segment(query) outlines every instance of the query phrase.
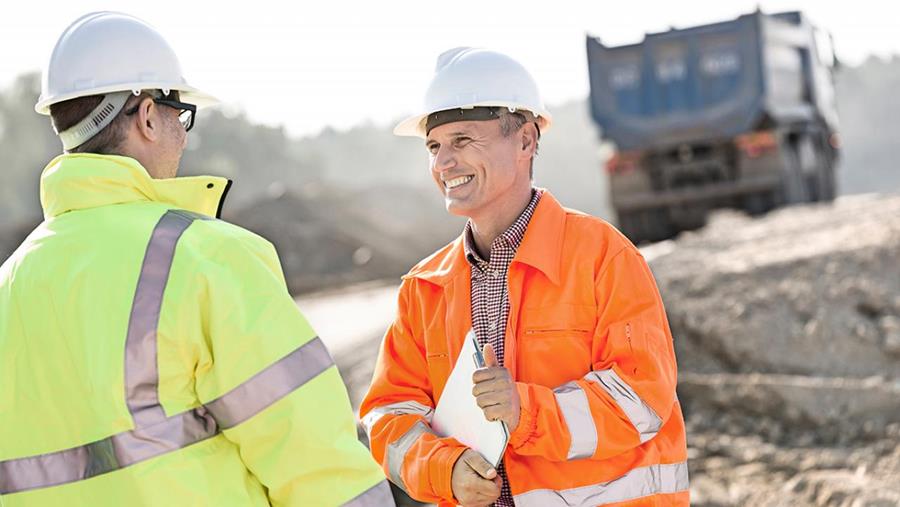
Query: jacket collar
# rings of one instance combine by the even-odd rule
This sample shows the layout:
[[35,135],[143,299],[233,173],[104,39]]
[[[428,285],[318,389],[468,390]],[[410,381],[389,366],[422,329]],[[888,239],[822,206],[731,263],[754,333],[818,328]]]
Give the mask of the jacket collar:
[[165,203],[175,207],[215,217],[221,213],[221,206],[231,182],[225,178],[206,176],[186,177],[167,179],[152,179],[140,162],[128,157],[85,153],[61,155],[52,160],[43,171],[40,183],[40,196],[45,218],[52,218],[70,211],[141,201]]
[[[548,190],[543,190],[543,194],[539,201],[520,245],[512,262],[526,264],[540,270],[555,284],[559,283],[566,211]],[[450,282],[454,277],[462,273],[468,274],[470,266],[465,256],[464,234],[456,238],[452,243],[414,267],[404,278],[416,278],[443,286]]]

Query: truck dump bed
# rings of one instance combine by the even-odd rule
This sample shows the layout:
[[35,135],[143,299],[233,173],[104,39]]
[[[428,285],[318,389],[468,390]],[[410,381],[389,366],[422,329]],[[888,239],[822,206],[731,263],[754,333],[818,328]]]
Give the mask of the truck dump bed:
[[602,129],[603,136],[614,141],[620,150],[670,146],[702,139],[723,139],[753,130],[765,122],[778,123],[812,120],[819,113],[830,124],[837,114],[817,106],[831,104],[831,96],[820,96],[832,89],[828,84],[821,93],[817,81],[830,78],[818,74],[819,65],[813,65],[810,58],[816,58],[814,30],[798,12],[767,14],[756,12],[725,22],[647,35],[642,43],[609,48],[593,37],[587,37],[587,50],[591,91],[590,100],[593,118]]

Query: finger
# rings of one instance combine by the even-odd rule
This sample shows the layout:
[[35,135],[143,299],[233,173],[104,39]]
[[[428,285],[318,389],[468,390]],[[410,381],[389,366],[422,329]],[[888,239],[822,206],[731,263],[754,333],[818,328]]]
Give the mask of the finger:
[[483,410],[486,420],[490,421],[494,421],[505,420],[507,416],[510,411],[509,408],[510,408],[509,404],[498,404],[496,405],[492,405],[482,409]]
[[477,484],[472,484],[470,491],[480,499],[483,499],[492,502],[500,495],[501,491],[502,480],[498,477],[491,480],[479,479]]
[[489,392],[476,397],[476,402],[480,408],[485,409],[492,406],[505,404],[509,404],[509,395],[505,392]]
[[[500,495],[499,489],[497,492],[483,493],[479,493],[481,492],[475,494],[475,502],[477,502],[472,505],[478,506],[489,507],[498,499]],[[492,488],[493,486],[490,482],[486,481],[487,484],[491,484]]]
[[490,343],[484,345],[483,350],[483,354],[485,365],[485,367],[499,367],[499,362],[492,346]]
[[473,493],[470,499],[465,501],[461,501],[461,507],[491,507],[491,505],[495,499],[490,499],[487,496]]
[[483,482],[484,487],[482,491],[485,496],[487,496],[488,500],[492,502],[497,499],[500,495],[502,491],[501,487],[502,485],[502,479],[498,476],[491,480]]
[[476,370],[473,374],[473,383],[478,383],[488,381],[499,378],[511,378],[509,370],[503,367],[493,367],[489,368],[485,367]]
[[472,394],[477,397],[484,394],[494,392],[507,392],[511,390],[511,383],[510,379],[504,378],[497,378],[477,383],[473,386]]
[[480,476],[486,479],[492,479],[497,476],[497,473],[493,466],[489,463],[477,452],[473,451],[465,457],[465,463]]

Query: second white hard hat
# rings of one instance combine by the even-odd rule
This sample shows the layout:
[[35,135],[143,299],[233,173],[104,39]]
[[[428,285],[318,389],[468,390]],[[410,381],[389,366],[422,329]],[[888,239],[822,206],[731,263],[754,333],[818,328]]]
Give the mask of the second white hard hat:
[[394,129],[394,135],[426,137],[426,120],[431,113],[456,109],[471,109],[477,107],[507,107],[510,111],[525,110],[533,113],[542,132],[550,128],[552,118],[544,105],[533,77],[520,63],[505,54],[480,48],[460,47],[444,52],[438,57],[435,73],[425,95],[424,106],[421,112],[402,121]]
[[173,49],[155,29],[143,21],[127,14],[112,12],[97,12],[82,16],[69,26],[60,37],[51,55],[42,77],[42,91],[35,108],[36,112],[47,115],[52,104],[80,97],[127,91],[138,92],[142,90],[159,89],[167,93],[172,90],[178,90],[182,101],[202,107],[218,103],[215,98],[189,85],[183,75],[179,61]]

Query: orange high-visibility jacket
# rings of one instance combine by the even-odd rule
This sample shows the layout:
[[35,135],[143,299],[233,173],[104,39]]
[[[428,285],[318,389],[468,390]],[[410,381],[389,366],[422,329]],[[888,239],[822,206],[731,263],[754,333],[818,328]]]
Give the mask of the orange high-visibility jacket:
[[[602,220],[564,208],[546,191],[537,207],[508,273],[510,311],[505,336],[505,364],[516,383],[521,402],[520,424],[511,435],[504,461],[516,506],[689,505],[684,419],[676,395],[676,364],[673,343],[662,302],[648,266],[638,250],[614,228]],[[418,500],[453,505],[451,467],[466,448],[453,438],[440,438],[431,431],[429,421],[471,325],[470,272],[461,237],[414,267],[402,280],[397,318],[384,337],[372,384],[360,412],[376,460],[381,463],[389,478]]]

